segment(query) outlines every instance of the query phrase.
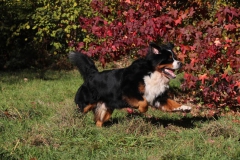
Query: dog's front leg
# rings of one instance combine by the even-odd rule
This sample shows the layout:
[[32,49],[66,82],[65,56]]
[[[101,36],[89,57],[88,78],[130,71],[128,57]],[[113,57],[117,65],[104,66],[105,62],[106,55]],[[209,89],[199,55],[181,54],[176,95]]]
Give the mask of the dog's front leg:
[[163,111],[187,111],[191,110],[191,107],[190,106],[182,105],[173,100],[169,99],[168,98],[161,108]]

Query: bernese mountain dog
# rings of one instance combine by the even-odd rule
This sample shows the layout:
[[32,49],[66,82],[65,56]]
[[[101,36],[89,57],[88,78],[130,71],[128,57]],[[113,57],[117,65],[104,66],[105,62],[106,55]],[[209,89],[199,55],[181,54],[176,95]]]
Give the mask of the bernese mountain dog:
[[138,109],[142,113],[147,112],[149,105],[158,109],[166,111],[189,110],[191,109],[191,107],[178,104],[178,103],[168,98],[167,93],[170,79],[175,78],[174,71],[180,68],[182,64],[177,58],[173,50],[174,45],[171,42],[166,45],[158,45],[154,43],[150,43],[148,52],[146,57],[135,60],[129,67],[118,69],[107,70],[99,72],[94,63],[88,56],[79,52],[69,52],[69,58],[72,63],[77,66],[78,69],[83,78],[84,82],[77,91],[75,98],[75,102],[77,106],[83,113],[87,113],[88,111],[92,110],[94,114],[94,120],[97,126],[102,126],[104,122],[108,121],[115,109],[132,108]]

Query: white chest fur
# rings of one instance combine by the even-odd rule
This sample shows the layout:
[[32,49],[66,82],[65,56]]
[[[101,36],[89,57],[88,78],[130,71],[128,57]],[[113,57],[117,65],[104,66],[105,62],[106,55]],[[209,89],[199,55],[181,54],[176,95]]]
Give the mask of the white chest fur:
[[152,104],[153,106],[153,100],[158,96],[163,94],[169,87],[169,79],[167,78],[162,74],[157,71],[156,71],[152,73],[151,74],[150,76],[146,76],[144,77],[145,89],[144,96],[151,106]]

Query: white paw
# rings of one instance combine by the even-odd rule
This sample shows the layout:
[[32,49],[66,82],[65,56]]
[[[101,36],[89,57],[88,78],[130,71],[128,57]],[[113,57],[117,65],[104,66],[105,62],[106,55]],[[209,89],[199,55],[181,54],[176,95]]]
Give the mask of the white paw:
[[192,107],[184,105],[183,105],[179,107],[174,109],[174,111],[187,111],[191,110]]
[[154,105],[155,108],[159,108],[161,106],[160,102],[156,102]]

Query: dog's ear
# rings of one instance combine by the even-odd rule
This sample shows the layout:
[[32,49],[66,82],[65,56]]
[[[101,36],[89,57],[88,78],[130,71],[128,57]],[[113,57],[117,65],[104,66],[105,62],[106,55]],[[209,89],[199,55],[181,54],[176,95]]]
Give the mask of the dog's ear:
[[159,46],[153,42],[152,41],[149,45],[149,49],[150,53],[157,54],[161,54],[160,50],[161,50],[160,46]]

